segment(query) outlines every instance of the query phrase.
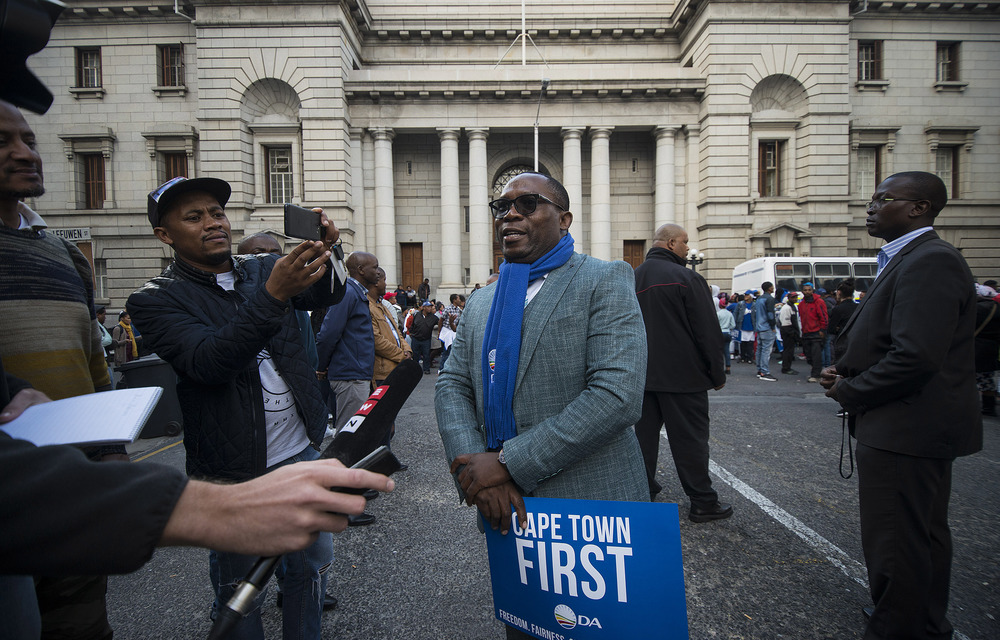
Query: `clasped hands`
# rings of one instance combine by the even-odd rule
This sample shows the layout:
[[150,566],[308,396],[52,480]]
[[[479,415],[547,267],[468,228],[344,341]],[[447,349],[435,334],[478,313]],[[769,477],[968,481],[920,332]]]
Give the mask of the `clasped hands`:
[[482,514],[490,523],[493,530],[500,530],[504,536],[509,532],[513,504],[522,528],[527,526],[526,510],[522,496],[505,466],[499,463],[496,452],[458,455],[452,463],[450,472],[454,473],[464,465],[463,469],[459,472],[458,479],[464,493],[466,502],[470,506],[476,506]]
[[836,386],[841,377],[838,373],[835,364],[822,369],[820,376],[820,385],[827,390],[825,394],[828,397],[836,399]]

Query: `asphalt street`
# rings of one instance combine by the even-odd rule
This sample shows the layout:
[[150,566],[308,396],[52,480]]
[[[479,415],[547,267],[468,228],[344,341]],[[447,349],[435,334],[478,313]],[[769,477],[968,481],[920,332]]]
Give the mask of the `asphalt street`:
[[[695,525],[687,519],[687,502],[677,480],[666,440],[661,440],[659,479],[664,488],[657,500],[680,503],[680,523],[690,635],[691,639],[861,639],[864,624],[860,608],[870,603],[858,528],[857,480],[839,477],[841,424],[836,407],[817,384],[806,383],[807,365],[800,361],[797,376],[780,375],[777,382],[757,380],[754,366],[735,364],[726,388],[711,394],[713,480],[722,500],[734,504],[735,516],[723,521]],[[393,450],[410,468],[396,476],[397,490],[368,504],[378,522],[337,535],[331,592],[339,598],[338,608],[324,615],[325,638],[380,640],[502,639],[504,634],[493,613],[484,539],[475,526],[473,510],[458,503],[433,416],[434,374],[424,377],[399,416]],[[954,552],[950,617],[960,639],[993,640],[1000,638],[1000,565],[997,560],[1000,465],[1000,418],[986,418],[984,451],[955,462],[951,511]],[[210,628],[208,613],[212,597],[207,574],[207,552],[199,549],[159,549],[149,563],[133,574],[110,578],[108,606],[116,639],[206,638]],[[183,466],[183,448],[178,437],[138,440],[131,448],[133,461]],[[280,638],[280,614],[270,593],[263,614],[268,638]],[[662,638],[679,637],[665,629]]]

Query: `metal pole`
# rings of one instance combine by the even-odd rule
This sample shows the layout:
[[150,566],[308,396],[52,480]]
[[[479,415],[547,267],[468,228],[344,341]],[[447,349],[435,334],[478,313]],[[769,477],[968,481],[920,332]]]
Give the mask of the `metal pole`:
[[537,174],[539,166],[539,128],[540,108],[545,91],[550,84],[550,80],[547,78],[543,78],[536,113],[536,118],[534,124],[534,170]]
[[[525,0],[522,0],[521,5],[521,19],[522,29],[521,33],[522,55],[522,66],[526,66],[526,39],[527,41],[526,23]],[[537,157],[537,148],[536,150],[536,159]],[[536,160],[536,166],[537,164],[537,158]]]

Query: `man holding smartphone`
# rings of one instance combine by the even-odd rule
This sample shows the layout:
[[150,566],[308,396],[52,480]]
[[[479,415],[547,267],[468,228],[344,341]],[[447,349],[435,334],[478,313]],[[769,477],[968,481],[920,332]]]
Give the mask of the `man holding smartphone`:
[[[318,447],[325,434],[327,412],[306,353],[293,310],[333,306],[344,297],[344,284],[331,278],[328,260],[340,232],[320,211],[319,222],[326,230],[322,241],[305,241],[282,258],[271,254],[232,256],[230,225],[224,209],[231,192],[229,184],[216,178],[176,178],[148,194],[148,217],[157,238],[175,250],[174,262],[129,297],[126,308],[152,351],[171,364],[178,375],[177,391],[184,419],[188,475],[237,482],[254,478],[278,467],[319,457]],[[304,551],[284,555],[283,628],[285,638],[320,638],[324,574],[333,561],[332,537],[326,532]],[[227,601],[256,558],[234,553],[214,552],[210,572],[218,603]],[[258,640],[263,638],[260,611],[263,592],[230,637]]]

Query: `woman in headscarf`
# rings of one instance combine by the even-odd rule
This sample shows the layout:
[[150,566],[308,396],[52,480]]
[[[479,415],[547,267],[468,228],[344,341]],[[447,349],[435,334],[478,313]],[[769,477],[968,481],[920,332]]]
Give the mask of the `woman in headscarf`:
[[126,311],[122,311],[119,315],[119,323],[112,329],[112,342],[114,349],[114,360],[116,368],[120,367],[124,364],[137,358],[138,356],[138,348],[133,328],[132,328],[129,315]]

